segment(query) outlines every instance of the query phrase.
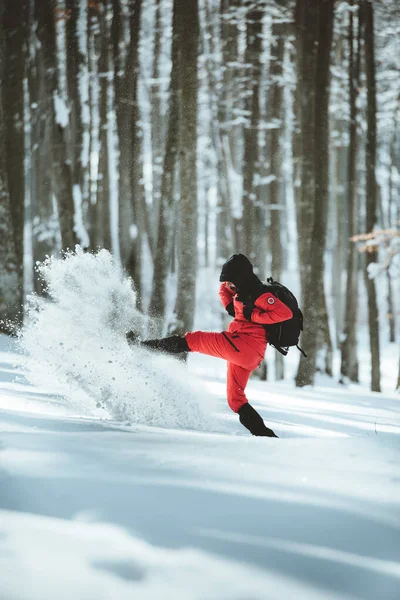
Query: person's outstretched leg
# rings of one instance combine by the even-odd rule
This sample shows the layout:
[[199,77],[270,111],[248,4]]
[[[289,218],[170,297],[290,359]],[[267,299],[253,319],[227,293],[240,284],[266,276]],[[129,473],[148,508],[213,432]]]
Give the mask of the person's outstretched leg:
[[239,414],[239,419],[242,425],[249,430],[251,434],[255,436],[272,437],[278,437],[272,430],[265,426],[263,419],[255,409],[248,402],[245,393],[245,389],[249,379],[251,372],[239,366],[232,363],[228,363],[227,386],[227,390],[228,404],[233,411]]
[[173,354],[177,354],[191,351],[187,343],[185,338],[178,335],[174,335],[169,337],[165,338],[151,340],[147,340],[140,343],[141,346],[150,349]]
[[174,354],[192,351],[198,352],[226,360],[245,367],[252,371],[257,366],[261,358],[261,350],[256,350],[252,348],[240,338],[233,338],[232,334],[225,332],[220,333],[214,332],[210,332],[196,331],[187,333],[183,336],[176,335],[165,338],[148,340],[140,342],[137,336],[131,331],[126,334],[127,340],[130,345],[134,345],[138,344],[143,347],[163,352]]

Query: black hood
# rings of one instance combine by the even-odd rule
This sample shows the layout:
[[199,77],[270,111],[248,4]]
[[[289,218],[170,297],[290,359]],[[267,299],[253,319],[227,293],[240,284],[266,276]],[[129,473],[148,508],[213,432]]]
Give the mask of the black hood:
[[249,290],[254,285],[261,283],[258,277],[253,273],[253,266],[246,256],[242,254],[234,254],[223,265],[220,277],[220,282],[230,281],[235,284],[236,288],[239,290]]

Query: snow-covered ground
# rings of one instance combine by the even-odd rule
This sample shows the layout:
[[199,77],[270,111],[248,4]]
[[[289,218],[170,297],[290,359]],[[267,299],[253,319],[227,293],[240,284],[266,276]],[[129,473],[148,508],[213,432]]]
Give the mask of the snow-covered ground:
[[1,337],[0,364],[0,600],[92,600],[156,599],[307,599],[344,598],[396,600],[400,597],[400,397],[395,394],[373,394],[356,385],[350,388],[321,386],[299,391],[289,383],[249,382],[249,398],[281,439],[251,438],[225,404],[224,364],[216,359],[192,355],[188,367],[189,376],[202,379],[207,400],[211,429],[201,431],[121,423],[110,417],[108,410],[87,402],[84,414],[52,390],[30,385],[22,376],[22,358],[13,342]]
[[[251,438],[225,402],[225,364],[220,360],[190,354],[187,366],[172,358],[159,356],[127,345],[124,334],[129,328],[148,336],[149,325],[135,308],[135,296],[131,284],[106,250],[94,255],[79,252],[62,260],[48,260],[41,268],[48,295],[29,299],[28,319],[18,342],[0,336],[0,600],[170,600],[290,600],[337,599],[398,600],[400,596],[400,396],[392,391],[396,377],[397,349],[386,345],[382,356],[383,394],[369,393],[367,343],[360,346],[362,385],[344,387],[322,378],[313,389],[296,389],[291,382],[299,356],[291,351],[286,361],[287,380],[279,383],[250,380],[248,398],[281,439]],[[198,291],[199,305],[207,306],[207,312],[197,312],[196,328],[221,328],[216,275],[203,271]],[[272,373],[273,349],[266,350]],[[206,289],[208,305],[201,301]]]

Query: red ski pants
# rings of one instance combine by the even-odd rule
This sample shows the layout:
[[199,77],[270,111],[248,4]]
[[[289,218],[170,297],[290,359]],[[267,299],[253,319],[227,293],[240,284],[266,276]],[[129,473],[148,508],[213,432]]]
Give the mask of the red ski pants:
[[245,391],[246,386],[252,371],[259,366],[264,356],[266,345],[266,341],[254,341],[251,335],[246,334],[222,332],[222,333],[197,331],[186,333],[185,337],[191,351],[197,352],[208,355],[220,358],[228,361],[227,370],[227,398],[229,406],[234,412],[238,412],[242,405],[247,402]]

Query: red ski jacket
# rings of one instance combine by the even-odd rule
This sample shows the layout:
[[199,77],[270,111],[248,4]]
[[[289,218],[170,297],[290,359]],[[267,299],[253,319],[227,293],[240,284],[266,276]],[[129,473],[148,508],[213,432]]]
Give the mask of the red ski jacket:
[[261,337],[265,339],[266,332],[263,325],[278,323],[292,318],[293,314],[289,307],[288,307],[271,293],[268,292],[261,295],[254,301],[254,309],[251,315],[251,321],[247,320],[243,315],[244,304],[238,298],[238,294],[222,283],[220,287],[219,294],[222,303],[225,309],[232,301],[234,307],[235,317],[229,326],[228,331],[232,333],[237,332],[251,334],[256,337]]

